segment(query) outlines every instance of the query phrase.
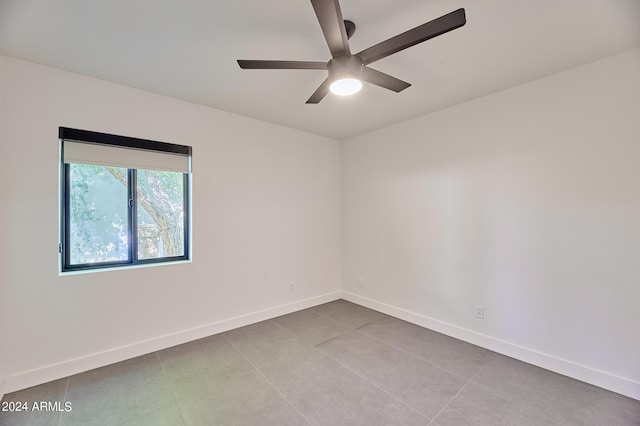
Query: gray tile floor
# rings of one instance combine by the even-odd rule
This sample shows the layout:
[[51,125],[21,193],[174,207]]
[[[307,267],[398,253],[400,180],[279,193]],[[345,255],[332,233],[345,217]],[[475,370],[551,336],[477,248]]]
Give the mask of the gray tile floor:
[[0,412],[0,425],[154,425],[406,425],[640,425],[640,402],[512,359],[342,300],[319,306],[6,395],[3,401],[27,402],[30,407],[34,401],[71,403],[71,411]]

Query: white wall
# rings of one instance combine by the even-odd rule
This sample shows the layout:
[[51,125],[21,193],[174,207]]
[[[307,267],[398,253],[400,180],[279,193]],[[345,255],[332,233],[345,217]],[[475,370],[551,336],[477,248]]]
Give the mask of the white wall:
[[[0,169],[3,232],[0,256],[0,336],[4,336],[3,361],[6,392],[173,344],[337,298],[340,288],[339,142],[134,89],[5,57],[2,61],[0,115],[6,124],[0,131],[3,165]],[[63,126],[189,145],[193,148],[193,263],[66,276],[58,276],[58,126]],[[296,292],[288,291],[293,280]]]
[[[640,398],[640,190],[640,50],[635,50],[345,141],[342,150],[343,289],[347,298],[537,364]],[[485,305],[486,319],[475,319],[475,304]]]

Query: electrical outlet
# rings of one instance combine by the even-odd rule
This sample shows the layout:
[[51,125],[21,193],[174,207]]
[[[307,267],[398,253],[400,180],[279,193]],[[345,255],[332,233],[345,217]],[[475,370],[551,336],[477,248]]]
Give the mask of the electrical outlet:
[[475,308],[475,315],[477,319],[484,319],[485,314],[484,311],[484,306],[482,305],[476,305]]
[[364,288],[365,286],[365,278],[361,276],[358,276],[357,279],[357,286],[361,288]]

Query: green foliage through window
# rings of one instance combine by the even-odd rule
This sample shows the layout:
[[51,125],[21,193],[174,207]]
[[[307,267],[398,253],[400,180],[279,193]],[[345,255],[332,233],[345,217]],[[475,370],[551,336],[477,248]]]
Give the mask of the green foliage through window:
[[[101,166],[70,164],[68,169],[70,186],[69,191],[69,236],[70,264],[91,264],[95,263],[128,260],[128,188],[113,177],[108,168]],[[127,169],[118,169],[114,172],[127,174]]]
[[186,212],[187,175],[177,172],[132,169],[71,163],[65,165],[66,217],[66,228],[64,269],[68,270],[151,261],[186,258],[187,249],[185,236],[186,228],[185,216]]

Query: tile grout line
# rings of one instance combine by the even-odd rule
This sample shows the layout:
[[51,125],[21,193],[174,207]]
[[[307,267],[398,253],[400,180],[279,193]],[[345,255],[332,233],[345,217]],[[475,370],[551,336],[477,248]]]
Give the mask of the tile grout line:
[[[329,317],[314,311],[310,311],[311,314],[317,316],[321,317],[322,319],[326,319],[338,325],[339,326],[348,329],[340,332],[340,336],[354,329],[345,324],[335,320]],[[323,342],[316,343],[314,344],[308,343],[302,339],[299,335],[290,330],[283,325],[279,323],[278,318],[285,316],[294,314],[303,311],[298,311],[292,313],[273,318],[274,322],[280,327],[292,333],[295,337],[308,344],[312,346]],[[327,340],[333,339],[335,337],[328,339]],[[313,309],[313,307],[306,309]]]
[[487,360],[467,381],[469,383],[475,384],[473,381],[479,374],[486,366],[491,360],[491,359],[495,357],[495,355],[493,352],[490,357]]
[[[238,352],[242,358],[244,358],[251,367],[272,387],[292,408],[310,425],[314,424],[301,412],[298,409],[273,383],[238,349],[226,336],[222,335],[222,336],[234,350]],[[268,365],[268,363],[264,365]]]
[[159,351],[156,351],[155,353],[162,370],[164,379],[168,385],[171,391],[172,396],[175,404],[177,408],[183,423],[185,425],[187,424],[181,409],[180,405],[177,400],[174,390],[173,383],[169,379],[162,361],[159,354]]
[[494,390],[486,386],[476,382],[474,382],[474,380],[479,374],[487,365],[490,362],[491,358],[495,358],[496,354],[494,353],[488,361],[482,366],[478,370],[468,381],[468,383],[473,385],[497,397],[506,401],[507,401],[507,398]]
[[387,391],[375,383],[371,381],[364,376],[339,361],[323,351],[317,348],[316,348],[319,352],[328,358],[349,371],[359,377],[367,383],[373,386],[384,393],[390,396],[398,402],[412,411],[431,422],[434,419],[431,419],[427,416],[421,413],[391,393]]
[[[356,330],[356,328],[353,328],[344,323],[337,321],[330,317],[314,311],[312,311],[313,307],[311,308],[307,308],[311,314],[322,318],[331,322],[346,330],[340,330],[339,334],[322,341],[314,343],[310,343],[306,341],[300,336],[287,328],[283,325],[278,322],[277,319],[283,316],[273,318],[277,325],[285,329],[291,333],[304,344],[310,347],[315,347],[320,344],[324,343],[344,335],[349,332]],[[269,362],[259,366],[261,367],[270,364],[276,361],[271,361]],[[294,314],[302,311],[298,311],[291,314]],[[368,323],[362,326],[369,324]]]
[[431,424],[436,421],[437,417],[445,411],[445,410],[459,395],[469,384],[469,382],[466,382],[461,388],[442,408],[440,411],[438,411],[431,421],[430,424]]
[[[369,324],[370,322],[361,326],[357,327],[353,327],[348,324],[345,323],[335,319],[330,316],[330,315],[315,311],[312,312],[314,313],[321,316],[349,329],[349,331],[354,330],[365,325]],[[312,307],[311,309],[312,309],[316,307]],[[318,305],[316,306],[320,306],[322,305]],[[339,299],[342,300],[344,299]],[[370,308],[365,308],[368,309]],[[382,314],[385,315],[387,314]],[[373,322],[375,321],[370,321]]]
[[[329,315],[318,312],[314,310],[311,311],[311,312],[326,319],[330,320],[330,321],[339,325],[345,327],[350,330],[354,330],[358,327],[352,327],[349,325],[333,318]],[[323,305],[318,305],[314,307],[308,309],[313,309],[317,307],[317,306],[321,306]],[[363,326],[366,325],[365,323]]]
[[375,336],[369,334],[360,330],[361,327],[353,330],[358,333],[375,340],[381,343],[386,346],[394,349],[404,353],[419,361],[423,362],[441,371],[451,375],[466,382],[470,380],[458,374],[448,370],[440,366],[433,363],[425,358],[406,350],[384,341]]
[[[65,391],[63,399],[63,404],[66,404],[67,400],[67,396],[70,379],[70,376],[67,376],[66,381]],[[62,419],[63,413],[61,410],[59,417],[58,426],[61,426],[62,422]]]
[[491,357],[471,376],[461,388],[442,408],[433,418],[429,424],[430,425],[434,424],[438,416],[444,412],[446,408],[450,405],[469,384],[474,384],[472,381],[488,363],[490,359],[494,357],[494,354],[491,354]]
[[306,345],[310,345],[309,343],[305,342],[302,338],[292,331],[287,328],[283,325],[278,322],[277,319],[281,317],[280,315],[280,317],[276,317],[271,319],[276,325],[287,332],[292,336],[299,340],[304,344]]
[[256,370],[260,376],[264,378],[264,379],[282,398],[301,416],[309,425],[313,425],[313,423],[300,411],[298,409],[276,386],[258,369],[256,367]]
[[[299,341],[304,348],[294,352],[263,363],[264,364],[255,365],[246,358],[239,348],[236,347],[231,340],[225,334],[239,329],[231,330],[227,332],[221,334],[224,338],[232,347],[235,350],[243,356],[243,358],[247,360],[251,366],[253,368],[257,370],[263,367],[274,363],[279,361],[287,356],[290,356],[298,354],[306,350],[312,349],[315,345],[308,343],[296,334],[282,325],[275,321],[278,317],[265,321],[274,321],[276,325],[290,334],[294,338]],[[249,327],[250,325],[239,328]]]
[[[302,353],[303,352],[308,351],[315,348],[311,345],[299,350],[277,358],[263,363],[254,365],[254,364],[250,362],[250,366],[255,369],[258,370],[265,367],[281,361],[282,360],[288,357],[291,357]],[[233,347],[233,349],[238,351],[242,356],[245,359],[249,362],[247,358],[241,353],[239,349]]]
[[[501,394],[494,389],[482,384],[473,381],[480,372],[489,362],[489,359],[469,380],[468,384],[471,384],[484,391],[492,395],[497,398],[513,405],[514,405],[516,410],[519,411],[523,410],[526,406],[521,404],[518,402],[511,401],[506,395]],[[494,353],[491,358],[497,357],[500,354]],[[545,413],[541,414],[546,417]],[[531,390],[528,391],[531,392]]]
[[[466,382],[470,380],[433,363],[432,362],[413,353],[398,347],[382,340],[377,337],[360,330],[362,328],[370,324],[375,323],[382,320],[374,320],[357,327],[351,327],[346,324],[333,319],[329,316],[318,312],[315,313],[347,327],[350,329],[340,335],[343,335],[352,331],[373,339],[381,343],[386,346],[404,353],[419,361],[423,362],[439,370],[462,380]],[[392,318],[399,319],[392,316],[378,311],[373,310],[373,311]],[[418,326],[427,330],[434,331],[424,327]],[[326,340],[328,341],[338,337],[336,337]],[[485,363],[480,368],[484,367]],[[317,344],[324,343],[325,342],[321,342]],[[473,377],[475,377],[476,372]]]

